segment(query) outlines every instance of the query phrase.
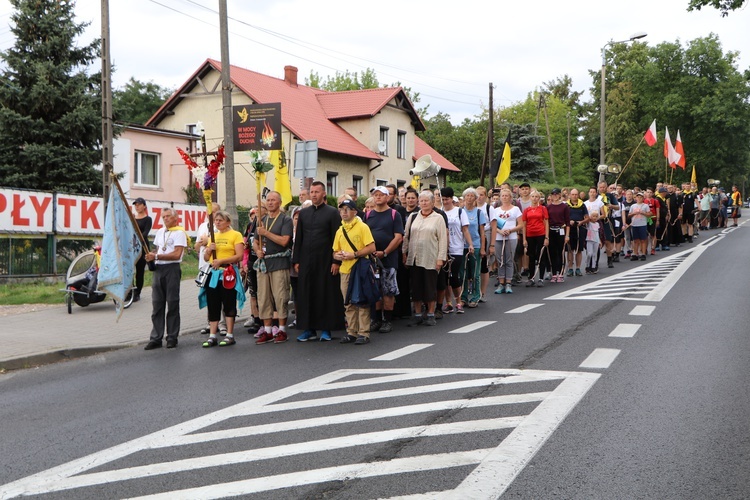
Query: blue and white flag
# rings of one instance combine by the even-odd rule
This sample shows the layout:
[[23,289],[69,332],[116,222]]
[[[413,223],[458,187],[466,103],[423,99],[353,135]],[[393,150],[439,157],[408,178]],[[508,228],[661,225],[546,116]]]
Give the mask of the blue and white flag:
[[128,212],[130,208],[126,205],[114,186],[110,190],[110,195],[105,218],[100,268],[98,275],[98,289],[107,293],[112,297],[116,305],[117,320],[119,321],[123,308],[123,302],[131,290],[135,265],[142,253],[142,246]]

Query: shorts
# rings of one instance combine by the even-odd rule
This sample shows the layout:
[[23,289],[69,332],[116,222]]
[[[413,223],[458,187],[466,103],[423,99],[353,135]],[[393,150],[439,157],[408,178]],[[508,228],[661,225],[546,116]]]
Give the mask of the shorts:
[[571,226],[569,233],[569,251],[576,251],[580,252],[584,251],[586,242],[586,227],[581,225]]
[[631,234],[631,239],[634,241],[644,241],[648,239],[648,232],[646,228],[648,226],[630,226]]
[[602,221],[604,231],[605,241],[610,242],[614,242],[613,223],[612,219],[604,218]]
[[710,211],[702,211],[704,210],[700,211],[700,220],[702,221],[709,218],[709,215]]
[[451,255],[452,260],[450,270],[449,283],[452,288],[457,288],[462,286],[463,282],[465,266],[465,260],[463,254],[461,255]]
[[399,290],[397,282],[397,270],[394,268],[384,268],[380,270],[380,281],[381,289],[383,296],[395,296],[399,294]]
[[655,235],[656,225],[656,221],[654,221],[650,224],[648,224],[645,226],[647,230],[647,234],[650,236],[654,236]]
[[437,295],[438,271],[434,269],[427,269],[416,266],[410,266],[409,272],[412,300],[414,302],[431,302],[436,301]]
[[683,213],[682,224],[693,225],[695,221],[695,212],[689,211],[691,212],[687,212],[683,211]]

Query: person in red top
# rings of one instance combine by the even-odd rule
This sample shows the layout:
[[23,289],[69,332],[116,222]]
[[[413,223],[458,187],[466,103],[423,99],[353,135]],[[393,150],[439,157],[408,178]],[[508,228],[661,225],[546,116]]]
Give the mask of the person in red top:
[[647,188],[646,191],[643,203],[647,204],[652,215],[652,223],[647,225],[647,229],[651,246],[651,255],[655,255],[655,251],[657,244],[657,228],[660,217],[660,212],[662,208],[660,203],[654,196],[654,192],[652,188]]
[[531,201],[531,205],[524,210],[522,215],[523,225],[523,245],[529,261],[529,279],[527,282],[527,287],[534,286],[535,276],[539,275],[536,282],[537,287],[543,287],[543,276],[536,268],[543,250],[547,248],[549,244],[549,215],[546,207],[540,204],[541,196],[539,192],[535,190],[530,195]]

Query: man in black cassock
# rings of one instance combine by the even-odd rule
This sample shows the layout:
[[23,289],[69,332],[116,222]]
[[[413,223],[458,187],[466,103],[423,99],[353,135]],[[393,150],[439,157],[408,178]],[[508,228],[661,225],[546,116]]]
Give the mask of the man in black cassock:
[[301,342],[317,338],[317,330],[321,330],[320,341],[331,341],[331,330],[344,329],[344,315],[343,298],[340,290],[339,261],[333,260],[333,242],[336,233],[341,224],[341,218],[337,209],[326,204],[326,187],[321,181],[314,181],[310,189],[310,196],[313,206],[300,210],[297,227],[292,262],[298,273],[298,284],[296,292],[296,325],[305,331],[296,338]]

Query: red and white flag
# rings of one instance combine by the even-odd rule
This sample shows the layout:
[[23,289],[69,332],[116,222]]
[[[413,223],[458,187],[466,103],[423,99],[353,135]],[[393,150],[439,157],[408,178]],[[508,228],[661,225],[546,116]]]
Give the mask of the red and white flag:
[[648,146],[653,146],[657,143],[657,139],[656,120],[654,119],[651,125],[644,135],[644,138]]
[[665,158],[667,158],[669,166],[676,169],[676,163],[680,160],[681,156],[675,149],[671,142],[670,136],[669,135],[668,128],[665,127],[665,133],[664,154]]
[[686,162],[682,143],[679,129],[678,129],[675,146],[675,151],[680,157],[676,162],[677,166],[678,166],[685,170],[686,166]]

